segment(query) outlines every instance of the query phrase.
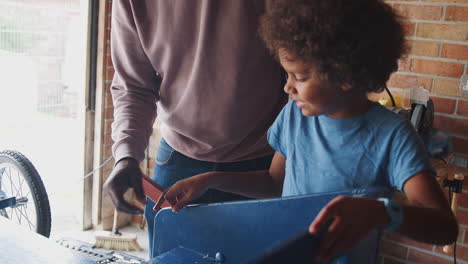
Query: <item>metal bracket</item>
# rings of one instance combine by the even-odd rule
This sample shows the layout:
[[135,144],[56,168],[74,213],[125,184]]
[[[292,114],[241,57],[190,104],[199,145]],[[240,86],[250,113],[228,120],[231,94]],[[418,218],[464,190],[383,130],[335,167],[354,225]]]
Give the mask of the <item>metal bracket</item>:
[[11,197],[9,198],[5,198],[7,199],[0,200],[0,210],[8,207],[12,207],[16,205],[16,197]]
[[443,182],[443,187],[448,187],[450,191],[454,192],[455,193],[460,193],[462,192],[464,180],[459,180],[455,179],[453,180],[449,180],[445,179]]

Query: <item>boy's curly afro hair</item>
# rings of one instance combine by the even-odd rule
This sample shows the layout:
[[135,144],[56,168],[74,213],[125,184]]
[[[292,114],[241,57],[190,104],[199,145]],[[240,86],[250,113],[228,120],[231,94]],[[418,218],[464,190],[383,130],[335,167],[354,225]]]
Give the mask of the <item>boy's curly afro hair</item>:
[[354,89],[358,89],[364,92],[380,92],[384,88],[391,73],[398,69],[398,60],[404,52],[404,35],[403,30],[392,8],[380,0],[270,0],[265,14],[262,18],[260,29],[260,34],[270,51],[277,57],[278,49],[284,49],[301,61],[312,65],[331,81],[350,84]]

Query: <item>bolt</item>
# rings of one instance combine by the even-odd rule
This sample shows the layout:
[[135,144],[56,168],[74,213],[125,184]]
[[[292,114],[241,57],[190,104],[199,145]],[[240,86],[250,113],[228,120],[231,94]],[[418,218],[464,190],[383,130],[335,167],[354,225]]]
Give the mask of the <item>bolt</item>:
[[221,252],[217,252],[215,256],[215,261],[218,263],[223,263],[225,261],[225,257],[224,256]]

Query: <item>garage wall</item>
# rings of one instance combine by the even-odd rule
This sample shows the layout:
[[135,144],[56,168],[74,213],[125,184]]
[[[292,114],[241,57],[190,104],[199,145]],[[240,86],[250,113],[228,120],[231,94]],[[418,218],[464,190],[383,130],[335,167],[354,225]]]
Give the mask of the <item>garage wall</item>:
[[[408,57],[400,61],[398,72],[392,75],[388,83],[393,93],[400,96],[413,86],[422,86],[429,91],[435,105],[435,112],[434,127],[448,132],[453,140],[455,152],[462,155],[468,155],[468,95],[460,93],[460,83],[462,75],[468,73],[468,0],[443,0],[421,1],[414,0],[412,1],[384,1],[393,6],[402,17],[410,50]],[[387,234],[382,241],[381,247],[382,251],[381,262],[387,264],[414,263],[453,263],[453,256],[443,253],[439,247],[414,242],[394,234]],[[464,188],[459,205],[458,220],[460,224],[460,232],[457,250],[458,263],[468,263],[468,235],[465,230],[468,226],[468,191]],[[458,167],[454,170],[463,171],[468,175],[466,169]]]

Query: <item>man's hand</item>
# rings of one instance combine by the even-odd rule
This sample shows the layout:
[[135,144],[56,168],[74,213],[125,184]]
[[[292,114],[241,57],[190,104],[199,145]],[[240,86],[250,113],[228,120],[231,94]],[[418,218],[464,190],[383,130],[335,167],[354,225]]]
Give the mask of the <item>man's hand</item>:
[[171,187],[167,190],[163,198],[170,203],[174,212],[178,212],[182,208],[191,201],[198,198],[204,194],[208,190],[209,186],[209,181],[210,173],[206,173],[194,176],[193,176],[177,182]]
[[319,248],[316,253],[317,262],[323,261],[326,263],[332,258],[344,253],[347,250],[366,237],[371,230],[377,227],[381,227],[387,224],[389,220],[384,207],[383,203],[374,199],[339,196],[328,203],[321,211],[309,227],[309,232],[313,234],[318,234],[321,229],[325,227],[328,222],[332,220],[331,224],[321,240]]
[[132,205],[124,199],[124,194],[129,188],[133,188],[137,198],[144,205],[146,201],[142,186],[142,173],[138,163],[135,159],[129,158],[125,158],[118,162],[113,169],[110,175],[105,182],[103,187],[104,191],[108,193],[116,209],[129,214],[142,214],[143,210],[142,209]]

